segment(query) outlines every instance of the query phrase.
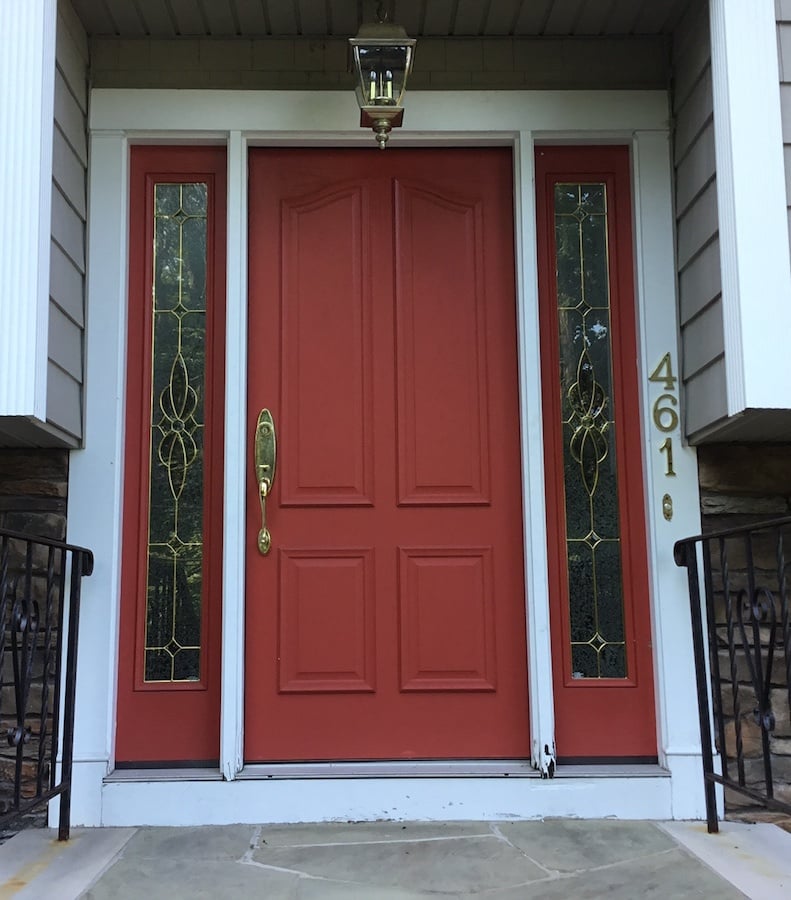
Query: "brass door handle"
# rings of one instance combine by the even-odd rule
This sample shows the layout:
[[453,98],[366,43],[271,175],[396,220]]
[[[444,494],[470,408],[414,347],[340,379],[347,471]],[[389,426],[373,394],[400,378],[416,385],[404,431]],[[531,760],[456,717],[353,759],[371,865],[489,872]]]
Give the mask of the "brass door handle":
[[271,492],[276,470],[276,438],[274,422],[271,413],[268,409],[262,409],[259,415],[255,432],[254,453],[254,465],[261,511],[261,528],[258,534],[257,543],[259,552],[263,555],[267,555],[271,547],[271,536],[266,523],[266,501]]

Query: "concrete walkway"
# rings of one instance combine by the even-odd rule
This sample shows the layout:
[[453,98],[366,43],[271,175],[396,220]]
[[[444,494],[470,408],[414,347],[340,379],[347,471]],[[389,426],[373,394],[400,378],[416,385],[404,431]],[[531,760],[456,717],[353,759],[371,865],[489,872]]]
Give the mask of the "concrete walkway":
[[26,830],[0,848],[0,899],[101,900],[204,898],[265,898],[269,900],[414,900],[428,897],[521,900],[548,898],[712,898],[723,900],[747,896],[762,900],[791,897],[791,835],[772,825],[726,824],[719,836],[708,836],[700,823],[553,820],[531,822],[326,824],[320,825],[113,829],[75,829],[68,845],[55,842],[53,831]]

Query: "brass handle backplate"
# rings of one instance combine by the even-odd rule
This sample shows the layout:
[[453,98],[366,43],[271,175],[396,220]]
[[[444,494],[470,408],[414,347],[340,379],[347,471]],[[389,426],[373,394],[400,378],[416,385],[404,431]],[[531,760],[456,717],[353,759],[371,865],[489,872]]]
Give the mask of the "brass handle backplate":
[[261,510],[261,528],[258,534],[257,544],[259,552],[263,555],[267,555],[271,547],[271,535],[266,524],[266,501],[271,492],[275,476],[276,464],[276,438],[274,422],[271,413],[268,409],[262,409],[259,415],[255,432],[254,457],[255,476],[257,484]]

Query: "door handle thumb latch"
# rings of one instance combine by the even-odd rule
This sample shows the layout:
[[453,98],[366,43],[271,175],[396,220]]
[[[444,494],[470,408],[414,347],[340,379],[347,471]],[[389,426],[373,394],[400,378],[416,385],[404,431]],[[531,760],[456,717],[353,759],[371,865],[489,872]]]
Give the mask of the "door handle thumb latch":
[[267,526],[266,511],[266,502],[271,493],[272,486],[274,482],[276,467],[276,438],[274,422],[271,412],[267,409],[261,409],[256,426],[254,446],[254,466],[261,511],[261,528],[258,534],[257,543],[259,552],[263,555],[267,555],[271,547],[271,535]]

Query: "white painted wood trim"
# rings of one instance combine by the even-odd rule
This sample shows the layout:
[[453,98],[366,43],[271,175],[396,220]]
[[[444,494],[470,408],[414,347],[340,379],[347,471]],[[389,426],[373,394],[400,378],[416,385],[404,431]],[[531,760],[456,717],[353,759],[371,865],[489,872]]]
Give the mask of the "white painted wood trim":
[[[359,110],[351,91],[239,91],[95,89],[91,96],[90,126],[92,130],[123,130],[132,136],[176,140],[178,135],[221,137],[232,131],[242,131],[252,142],[258,137],[273,143],[359,143],[374,147],[372,133],[359,128]],[[457,142],[486,143],[488,132],[511,135],[520,130],[538,130],[579,134],[669,128],[668,98],[664,91],[518,91],[426,92],[413,93],[406,100],[405,127],[392,132],[391,147],[413,139],[438,141],[442,135]]]
[[[636,131],[632,143],[638,343],[638,368],[641,400],[640,417],[643,440],[643,461],[654,658],[654,674],[660,762],[674,773],[673,793],[674,817],[699,818],[705,809],[700,768],[700,739],[698,725],[694,665],[686,572],[674,565],[672,553],[675,541],[700,532],[699,493],[695,450],[683,442],[681,411],[673,432],[660,432],[653,421],[652,406],[665,391],[664,386],[647,380],[666,352],[671,352],[676,383],[675,397],[679,398],[681,386],[678,309],[675,280],[671,147],[668,133]],[[666,474],[666,458],[658,449],[667,437],[673,441],[674,478]],[[673,515],[669,522],[664,518],[662,504],[665,493],[672,497]],[[693,771],[686,771],[688,757],[693,757]]]
[[113,766],[114,750],[122,541],[121,535],[124,461],[128,227],[128,144],[123,133],[94,134],[91,139],[91,176],[88,211],[88,261],[86,340],[86,373],[85,448],[71,453],[68,507],[69,540],[92,549],[96,560],[93,574],[82,584],[74,752],[76,777],[72,805],[80,819],[100,823],[101,795],[95,782]]
[[29,416],[44,422],[46,418],[46,397],[52,170],[52,148],[57,8],[56,0],[27,0],[23,3],[0,3],[0,133],[3,147],[0,156],[0,195],[3,199],[4,216],[0,220],[0,415]]
[[734,415],[747,408],[788,408],[791,380],[787,362],[787,338],[791,331],[791,274],[781,114],[775,4],[770,0],[710,0],[714,117],[726,371],[729,415]]
[[223,571],[223,589],[220,748],[220,769],[226,780],[232,780],[243,767],[244,714],[245,602],[245,549],[248,544],[245,517],[245,491],[248,475],[247,405],[247,144],[240,131],[234,131],[229,135],[228,146],[226,340]]
[[[130,783],[115,781],[102,785],[103,825],[115,827],[133,825],[183,826],[196,824],[275,823],[394,820],[461,821],[540,819],[545,816],[666,820],[672,818],[671,779],[664,777],[559,777],[549,780],[535,777],[519,778],[366,778],[237,780],[233,782],[174,780]],[[89,824],[77,818],[73,824]]]
[[518,138],[514,151],[515,176],[514,182],[516,225],[517,301],[517,324],[519,351],[520,412],[522,448],[522,480],[529,704],[532,764],[547,778],[551,773],[555,761],[554,706],[548,582],[548,567],[541,383],[541,363],[537,259],[534,144],[530,132],[522,132]]

